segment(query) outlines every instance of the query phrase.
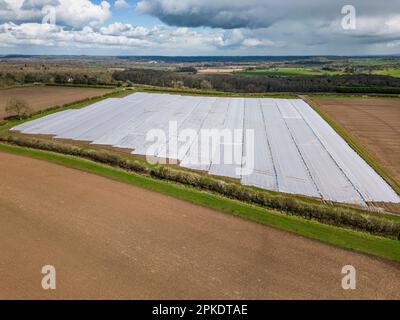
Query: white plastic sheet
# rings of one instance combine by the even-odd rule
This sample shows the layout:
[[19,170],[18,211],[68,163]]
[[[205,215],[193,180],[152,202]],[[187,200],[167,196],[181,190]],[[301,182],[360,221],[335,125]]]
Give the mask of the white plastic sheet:
[[[88,141],[94,144],[102,144],[132,149],[134,154],[148,155],[179,160],[181,166],[193,169],[207,171],[213,175],[237,178],[244,184],[281,192],[310,196],[334,201],[361,204],[372,201],[392,202],[399,203],[400,198],[386,182],[309,106],[303,100],[236,98],[194,97],[174,95],[136,93],[121,99],[108,99],[77,110],[68,110],[46,116],[17,126],[11,129],[30,134],[50,134],[60,138]],[[204,130],[216,130],[220,133],[231,132],[230,140],[225,134],[219,138],[216,145],[202,136]],[[153,142],[146,139],[150,130],[158,130],[165,133],[166,139]],[[249,129],[254,135],[254,150],[249,149],[251,142],[246,134]],[[248,174],[240,170],[252,164],[254,169]],[[234,130],[241,130],[242,134],[240,138],[234,135]],[[209,150],[208,157],[204,157],[202,150]]]

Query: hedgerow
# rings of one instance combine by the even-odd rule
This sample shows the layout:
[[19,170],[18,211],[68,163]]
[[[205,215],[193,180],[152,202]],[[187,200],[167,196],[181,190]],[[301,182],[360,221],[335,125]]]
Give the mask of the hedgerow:
[[84,158],[123,169],[140,174],[145,174],[155,178],[190,186],[209,191],[237,200],[257,205],[307,219],[314,220],[327,224],[344,227],[400,240],[400,222],[382,219],[347,208],[314,203],[307,203],[289,196],[281,195],[274,195],[242,186],[238,184],[225,182],[208,176],[184,171],[165,166],[150,168],[138,161],[124,159],[120,155],[99,150],[85,148],[52,141],[10,135],[1,137],[0,141],[15,145],[60,153]]
[[148,172],[148,168],[143,164],[137,161],[123,159],[121,156],[104,151],[84,148],[76,146],[50,141],[31,138],[24,138],[10,135],[8,136],[0,136],[0,141],[6,142],[15,145],[32,148],[49,151],[60,153],[68,155],[77,156],[101,163],[123,168],[124,169],[140,173]]

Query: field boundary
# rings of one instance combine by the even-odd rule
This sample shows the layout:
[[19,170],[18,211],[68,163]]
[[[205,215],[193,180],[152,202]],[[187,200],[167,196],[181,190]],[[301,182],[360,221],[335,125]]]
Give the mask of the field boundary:
[[58,87],[77,88],[83,88],[102,89],[113,89],[122,88],[115,85],[107,84],[103,85],[99,84],[95,85],[83,84],[72,84],[68,83],[64,84],[60,83],[44,83],[44,86],[53,87]]
[[133,84],[133,86],[137,91],[155,93],[164,93],[186,95],[203,96],[235,98],[279,98],[294,99],[298,99],[298,94],[296,93],[275,92],[267,93],[242,93],[228,92],[212,90],[207,90],[187,88],[160,87],[147,85],[137,84]]
[[357,154],[361,157],[389,184],[398,195],[400,195],[400,184],[387,170],[382,167],[379,163],[367,150],[354,140],[354,138],[340,125],[325,113],[315,101],[311,98],[307,96],[303,96],[304,100],[330,125],[346,142]]
[[[105,99],[122,96],[130,94],[134,92],[133,90],[123,90],[125,89],[117,90],[114,89],[110,92],[105,94],[93,97],[86,98],[81,100],[72,101],[72,102],[61,105],[57,105],[41,110],[32,113],[27,116],[17,120],[18,122],[25,121],[29,121],[53,113],[67,109],[74,109],[81,108],[88,105],[98,102]],[[11,123],[16,123],[15,120],[5,120],[0,119],[0,128],[5,125]]]
[[0,87],[0,91],[5,90],[15,89],[17,88],[34,87],[42,87],[46,85],[41,83],[39,84],[30,83],[28,84],[16,84],[8,86]]
[[300,77],[319,76],[342,75],[348,75],[349,73],[337,71],[332,71],[322,70],[318,68],[308,67],[273,67],[271,68],[257,68],[240,71],[232,72],[235,74],[243,76],[256,77]]
[[137,174],[128,172],[124,170],[77,157],[46,151],[4,144],[0,144],[0,151],[47,161],[57,164],[95,174],[117,181],[137,186],[198,205],[227,213],[275,228],[287,231],[343,248],[377,256],[400,262],[400,247],[398,241],[357,231],[324,224],[311,220],[285,214],[276,210],[270,210],[217,195],[212,193],[201,191],[193,187],[183,185],[160,180]]
[[126,160],[117,154],[98,150],[79,147],[75,145],[61,144],[51,141],[46,141],[30,138],[11,136],[0,136],[0,141],[17,146],[43,150],[66,155],[76,156],[125,170],[133,173],[137,173],[167,181],[192,187],[245,203],[254,204],[267,209],[277,210],[288,214],[330,225],[337,226],[390,238],[400,240],[400,221],[371,215],[367,212],[363,212],[343,207],[336,207],[320,203],[316,204],[302,202],[292,197],[279,194],[274,195],[254,190],[238,184],[230,183],[204,175],[182,171],[163,166],[155,166],[151,167],[144,163],[137,161]]

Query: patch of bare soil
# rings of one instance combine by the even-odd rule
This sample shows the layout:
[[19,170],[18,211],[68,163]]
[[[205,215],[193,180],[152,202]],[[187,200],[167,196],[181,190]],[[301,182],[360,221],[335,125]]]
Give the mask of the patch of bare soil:
[[89,98],[103,95],[111,91],[110,89],[84,88],[62,87],[24,87],[0,90],[0,120],[7,116],[5,109],[8,102],[12,99],[21,99],[27,102],[28,106],[34,111],[41,111],[58,105],[62,105]]
[[[400,264],[344,250],[191,204],[176,199],[79,171],[38,160],[0,153],[0,253],[0,299],[90,299],[266,299],[400,299]],[[344,291],[341,287],[342,267],[349,264],[357,268],[357,290]],[[44,291],[41,286],[43,265],[54,265],[57,271],[57,288],[53,291]]]
[[321,108],[325,112],[336,122],[342,126],[353,137],[372,155],[398,180],[400,179],[400,99],[344,99],[324,99],[313,99]]
[[[380,164],[385,169],[398,181],[400,180],[400,99],[374,98],[336,98],[332,99],[323,98],[319,99],[313,99],[320,107],[323,112],[325,113],[346,130],[354,140],[367,150]],[[400,214],[400,204],[380,204],[381,207],[390,212]]]

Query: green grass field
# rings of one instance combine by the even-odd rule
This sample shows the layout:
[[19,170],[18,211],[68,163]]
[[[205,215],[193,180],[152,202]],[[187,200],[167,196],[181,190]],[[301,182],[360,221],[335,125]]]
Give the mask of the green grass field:
[[248,70],[235,73],[246,76],[281,76],[285,77],[296,76],[316,76],[321,75],[319,76],[326,75],[341,75],[345,73],[333,71],[327,71],[316,69],[305,68],[289,67],[283,68],[260,69],[252,70]]
[[95,174],[117,181],[140,187],[174,197],[195,204],[227,213],[279,229],[291,232],[343,248],[370,254],[400,262],[400,246],[398,241],[337,227],[327,225],[255,206],[243,203],[189,187],[130,173],[119,169],[76,157],[59,154],[51,152],[0,144],[0,151],[47,161],[57,164]]
[[391,65],[396,66],[400,64],[400,59],[394,58],[382,58],[378,57],[376,58],[362,58],[360,59],[354,58],[343,61],[343,63],[347,63],[354,66],[378,66]]
[[373,74],[380,75],[382,75],[394,77],[400,77],[400,68],[384,68],[386,69],[378,70],[373,71]]

